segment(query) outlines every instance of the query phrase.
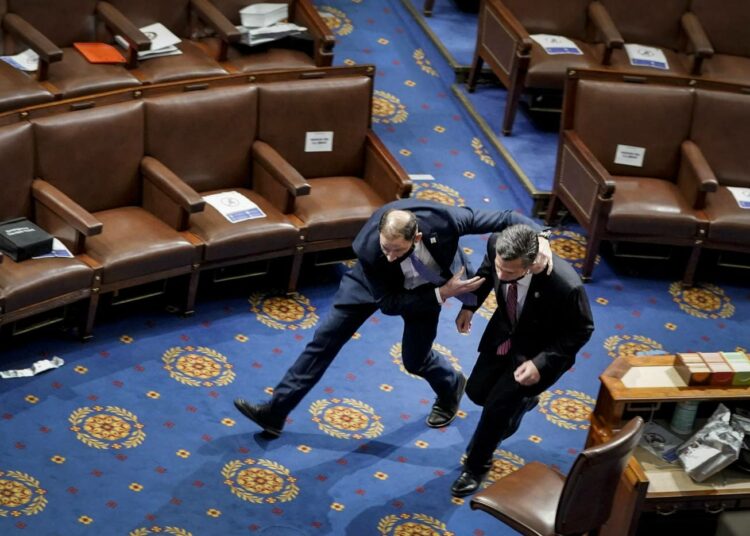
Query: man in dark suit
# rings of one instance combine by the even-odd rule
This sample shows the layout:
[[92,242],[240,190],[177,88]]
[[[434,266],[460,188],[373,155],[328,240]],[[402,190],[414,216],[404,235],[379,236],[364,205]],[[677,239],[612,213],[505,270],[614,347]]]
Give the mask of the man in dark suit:
[[[468,381],[466,392],[468,397],[484,409],[468,446],[462,472],[451,488],[453,496],[462,497],[475,492],[491,466],[493,453],[500,441],[512,435],[517,429],[524,414],[536,405],[539,395],[557,381],[559,377],[573,365],[576,354],[589,339],[594,328],[589,302],[579,275],[565,261],[554,256],[554,268],[551,273],[531,273],[530,268],[537,254],[537,232],[526,225],[515,225],[489,237],[486,257],[477,273],[485,282],[474,292],[480,305],[491,290],[495,289],[498,305],[481,338],[478,350],[480,354]],[[467,332],[476,306],[464,305],[456,323],[460,332]]]
[[[276,386],[270,401],[256,406],[238,398],[234,403],[238,410],[261,427],[270,436],[279,437],[287,416],[318,381],[343,346],[363,323],[378,309],[384,314],[401,316],[404,320],[402,355],[406,370],[425,379],[436,393],[437,399],[426,421],[429,427],[446,427],[455,417],[466,383],[465,377],[453,369],[447,360],[432,350],[442,304],[448,297],[468,295],[485,281],[478,277],[463,278],[472,273],[458,241],[461,235],[491,233],[517,223],[535,224],[528,218],[510,211],[498,212],[476,211],[466,207],[456,208],[419,200],[406,199],[390,203],[373,213],[354,240],[353,246],[358,262],[342,279],[330,313],[317,329],[312,340]],[[544,247],[538,266],[541,270],[552,261],[548,241],[542,240]]]

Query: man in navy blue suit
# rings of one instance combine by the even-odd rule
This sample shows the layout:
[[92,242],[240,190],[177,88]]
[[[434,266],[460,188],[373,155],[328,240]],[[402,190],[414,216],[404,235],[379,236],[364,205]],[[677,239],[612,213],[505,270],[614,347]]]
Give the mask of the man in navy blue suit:
[[[261,427],[267,435],[278,437],[281,433],[286,417],[318,381],[343,346],[363,323],[378,309],[384,314],[403,317],[402,356],[406,370],[425,379],[438,396],[426,421],[428,427],[446,427],[455,418],[466,383],[465,377],[450,366],[446,359],[432,350],[442,304],[450,297],[475,299],[472,294],[485,280],[473,275],[459,243],[461,235],[497,232],[513,224],[524,223],[537,227],[532,220],[511,211],[493,212],[451,207],[420,200],[406,199],[387,204],[372,215],[354,240],[353,246],[358,262],[342,279],[330,313],[317,329],[312,340],[276,386],[270,401],[255,406],[240,398],[233,401],[238,410]],[[551,253],[546,239],[540,239],[540,257],[534,268],[541,271],[547,266],[551,269]]]

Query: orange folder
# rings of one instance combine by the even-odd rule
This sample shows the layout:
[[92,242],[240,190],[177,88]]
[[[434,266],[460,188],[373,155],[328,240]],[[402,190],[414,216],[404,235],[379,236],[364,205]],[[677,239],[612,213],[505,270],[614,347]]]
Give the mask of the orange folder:
[[111,64],[120,63],[125,63],[126,59],[116,48],[106,43],[90,42],[91,43],[75,42],[74,47],[91,63],[107,63]]

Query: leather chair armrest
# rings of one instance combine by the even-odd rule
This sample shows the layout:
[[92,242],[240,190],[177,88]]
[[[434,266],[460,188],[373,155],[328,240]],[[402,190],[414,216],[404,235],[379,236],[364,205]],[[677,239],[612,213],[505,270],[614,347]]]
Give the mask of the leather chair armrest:
[[242,34],[229,19],[224,16],[221,11],[207,0],[190,0],[190,6],[199,18],[218,34],[223,41],[229,43],[238,42],[241,38]]
[[332,65],[333,57],[333,49],[336,43],[335,36],[313,5],[310,0],[300,0],[296,3],[293,15],[293,21],[301,26],[305,26],[313,37],[315,42],[315,62],[316,66],[321,67]]
[[718,188],[718,181],[714,173],[697,144],[690,140],[684,140],[681,145],[681,161],[677,183],[679,190],[695,210],[702,210],[705,206],[706,192],[715,192]]
[[205,207],[205,202],[201,196],[173,172],[165,165],[155,158],[150,156],[145,156],[141,162],[141,171],[145,181],[147,181],[162,193],[178,205],[189,214],[196,213],[203,211]]
[[373,131],[369,131],[366,138],[364,180],[387,202],[408,197],[412,189],[412,184],[406,172],[391,153],[387,149],[381,140]]
[[595,181],[597,189],[597,195],[603,199],[610,199],[614,194],[616,185],[610,174],[575,132],[566,129],[563,134],[563,143],[577,156],[579,161],[589,173]]
[[294,211],[297,196],[309,194],[311,190],[310,186],[302,175],[277,152],[273,147],[262,141],[255,141],[252,148],[253,164],[253,189],[263,196],[285,215]]
[[604,5],[597,1],[593,1],[588,8],[588,13],[594,27],[602,38],[605,45],[605,49],[602,61],[602,65],[609,65],[611,61],[611,57],[613,49],[621,49],[624,45],[624,40],[607,10]]
[[21,17],[13,13],[8,13],[3,19],[3,29],[30,47],[33,51],[39,55],[39,65],[37,73],[38,80],[43,81],[48,78],[48,74],[49,64],[62,60],[63,56],[63,51],[42,33]]
[[32,183],[32,195],[36,203],[40,204],[85,236],[93,236],[101,233],[104,225],[94,216],[53,185],[42,179],[35,179]]
[[499,2],[485,2],[486,9],[493,9],[502,21],[503,25],[517,44],[520,54],[528,54],[532,46],[532,41],[527,30],[523,25],[512,13],[509,9]]
[[711,58],[714,54],[714,49],[704,29],[696,15],[690,11],[682,15],[681,20],[682,28],[686,35],[689,47],[694,53],[693,60],[693,64],[691,68],[691,74],[697,76],[701,74],[703,61],[708,58]]
[[151,40],[142,32],[120,11],[107,1],[101,1],[97,3],[96,11],[98,16],[112,33],[123,37],[128,43],[131,48],[137,51],[142,51],[149,50],[151,46]]

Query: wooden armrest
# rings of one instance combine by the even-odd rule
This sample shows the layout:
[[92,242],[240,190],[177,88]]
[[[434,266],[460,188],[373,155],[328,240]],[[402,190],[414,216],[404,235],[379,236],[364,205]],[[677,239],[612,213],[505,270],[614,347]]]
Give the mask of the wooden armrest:
[[696,15],[691,12],[686,12],[681,18],[681,22],[682,28],[687,37],[689,48],[694,52],[693,63],[690,74],[698,76],[701,74],[703,61],[708,58],[714,56],[714,49],[705,31]]
[[241,33],[230,20],[225,17],[222,12],[207,0],[190,0],[190,7],[196,13],[198,17],[219,35],[222,40],[228,43],[238,42],[243,37]]
[[610,174],[589,149],[576,133],[570,130],[563,131],[563,143],[570,148],[579,157],[582,164],[591,172],[597,183],[598,195],[601,199],[610,199],[614,194],[616,185]]
[[373,131],[369,131],[366,138],[364,180],[387,201],[408,197],[412,189],[412,183],[407,173],[379,138]]
[[25,43],[35,52],[39,55],[41,61],[48,64],[62,60],[63,56],[63,51],[44,35],[33,26],[21,17],[13,13],[8,13],[3,19],[3,29],[16,37]]
[[605,49],[602,61],[602,65],[610,65],[612,50],[624,48],[624,40],[607,10],[599,1],[595,1],[589,4],[588,10],[589,16],[592,21],[594,26],[603,39],[605,45]]
[[151,40],[142,32],[126,17],[116,8],[106,1],[101,1],[97,3],[96,10],[97,14],[113,34],[120,35],[128,42],[129,46],[137,51],[151,50]]
[[254,161],[265,169],[272,178],[285,187],[285,188],[293,197],[310,194],[310,186],[302,175],[290,164],[272,147],[266,143],[261,141],[254,141],[252,149],[252,153]]
[[35,201],[41,204],[58,217],[77,231],[85,236],[93,236],[101,233],[104,225],[90,213],[53,185],[41,179],[35,179],[32,183],[32,195]]
[[[521,54],[527,54],[530,50],[532,46],[532,41],[527,30],[518,20],[507,7],[500,3],[496,3],[484,2],[485,9],[493,9],[499,18],[503,21],[505,27],[511,31]],[[480,17],[482,16],[480,12]]]
[[189,213],[197,213],[203,211],[205,207],[205,202],[203,198],[166,166],[154,157],[146,156],[141,160],[141,171],[145,180],[147,180],[160,191],[186,211]]
[[714,173],[697,144],[690,140],[684,140],[681,145],[681,163],[678,178],[677,185],[685,199],[697,210],[704,209],[706,192],[715,192],[718,188],[718,181]]
[[309,0],[301,0],[296,3],[293,22],[306,27],[315,40],[315,57],[317,66],[327,66],[331,65],[333,57],[333,49],[336,43],[335,36],[316,9]]

